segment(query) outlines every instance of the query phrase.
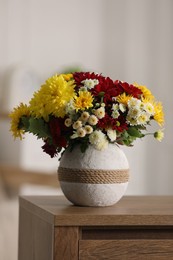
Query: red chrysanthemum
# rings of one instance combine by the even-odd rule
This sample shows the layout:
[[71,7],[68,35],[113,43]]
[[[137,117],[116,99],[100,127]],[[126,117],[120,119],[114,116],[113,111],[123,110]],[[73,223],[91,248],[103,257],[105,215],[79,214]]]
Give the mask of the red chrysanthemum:
[[130,85],[126,82],[122,82],[118,80],[116,80],[115,83],[116,87],[120,89],[121,89],[121,95],[124,92],[129,95],[131,95],[136,98],[140,98],[142,94],[142,91],[138,88],[131,84]]
[[98,125],[98,127],[102,129],[106,129],[110,128],[114,130],[116,130],[120,132],[124,132],[122,131],[127,130],[128,125],[127,124],[125,121],[124,117],[120,115],[117,119],[112,118],[112,117],[107,114],[106,114],[104,118],[100,119],[97,125]]
[[43,151],[48,154],[49,154],[51,158],[55,157],[57,154],[57,150],[55,146],[50,144],[49,144],[47,140],[45,140],[45,143],[42,147]]
[[114,82],[108,77],[104,78],[100,79],[99,84],[92,89],[91,90],[92,94],[97,97],[98,96],[99,96],[101,92],[103,95],[103,100],[105,104],[109,104],[107,103],[112,102],[112,97],[116,97],[117,96],[121,93],[121,88],[120,90],[119,86],[115,86]]
[[113,82],[113,80],[108,77],[105,77],[99,74],[87,72],[75,72],[73,75],[77,88],[84,84],[81,82],[87,79],[97,79],[99,82],[95,87],[90,90],[93,96],[95,96],[95,100],[96,102],[100,102],[100,97],[103,96],[103,101],[107,104],[111,102],[112,102],[112,97],[115,97],[119,95],[125,91],[122,85],[122,82],[118,81],[117,82]]
[[67,128],[64,124],[64,119],[60,118],[52,118],[49,123],[50,131],[52,136],[53,142],[54,145],[60,148],[68,146],[67,145],[67,141],[65,137],[64,138],[64,134]]

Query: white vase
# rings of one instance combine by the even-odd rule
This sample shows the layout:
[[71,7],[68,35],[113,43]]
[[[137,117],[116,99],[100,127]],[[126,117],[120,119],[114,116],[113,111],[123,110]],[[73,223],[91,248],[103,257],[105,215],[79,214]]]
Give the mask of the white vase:
[[105,150],[101,151],[96,150],[91,144],[85,152],[86,153],[82,153],[79,146],[75,147],[72,152],[67,148],[62,156],[58,170],[58,176],[61,188],[64,194],[69,201],[76,205],[83,206],[109,206],[114,204],[119,201],[124,194],[126,190],[128,185],[129,173],[129,166],[128,161],[124,153],[118,145],[114,144],[109,144]]

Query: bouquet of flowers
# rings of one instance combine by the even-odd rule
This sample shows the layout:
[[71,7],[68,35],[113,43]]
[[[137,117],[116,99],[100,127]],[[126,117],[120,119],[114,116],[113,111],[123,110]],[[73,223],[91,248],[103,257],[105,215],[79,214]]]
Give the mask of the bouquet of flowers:
[[31,133],[44,140],[43,151],[53,157],[69,146],[72,150],[76,145],[80,145],[81,151],[84,152],[89,145],[93,145],[96,149],[101,150],[106,148],[109,143],[115,143],[121,145],[132,146],[134,141],[138,138],[142,138],[148,134],[152,134],[157,140],[161,141],[164,135],[162,128],[153,133],[147,133],[147,128],[152,120],[157,122],[160,127],[164,124],[164,116],[162,104],[156,101],[150,90],[147,87],[136,84],[138,83],[131,84],[117,80],[115,81],[108,77],[91,72],[75,72],[71,74],[65,74],[55,75],[50,78],[42,85],[38,91],[34,93],[28,105],[22,103],[12,111],[10,115],[11,119],[11,130],[15,138],[19,137],[21,140],[26,132]]

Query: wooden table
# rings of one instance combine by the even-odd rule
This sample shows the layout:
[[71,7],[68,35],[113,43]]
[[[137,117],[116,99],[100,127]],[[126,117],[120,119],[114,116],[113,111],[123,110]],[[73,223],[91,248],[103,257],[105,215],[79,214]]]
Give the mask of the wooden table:
[[123,197],[117,204],[111,207],[95,208],[97,207],[79,207],[71,205],[64,197],[44,196],[20,197],[19,239],[19,260],[75,260],[80,259],[84,260],[97,259],[119,260],[128,259],[139,260],[143,259],[147,260],[154,259],[169,260],[173,259],[173,196],[135,196]]

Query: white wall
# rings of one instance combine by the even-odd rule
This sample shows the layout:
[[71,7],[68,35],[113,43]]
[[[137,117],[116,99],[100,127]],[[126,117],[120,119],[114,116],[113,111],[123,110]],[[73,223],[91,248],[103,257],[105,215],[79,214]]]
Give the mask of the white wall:
[[172,71],[173,65],[173,1],[169,0],[135,0],[127,1],[129,0],[116,1],[113,0],[104,2],[107,15],[105,20],[106,28],[106,35],[104,43],[104,52],[105,62],[104,71],[115,77],[132,82],[136,81],[149,87],[157,98],[163,102],[165,113],[166,122],[165,127],[165,138],[163,142],[159,143],[149,137],[142,141],[137,142],[133,148],[125,149],[131,165],[131,179],[128,191],[129,194],[173,194],[173,176],[172,172],[173,164],[173,144],[171,132],[172,120],[172,100],[173,88],[172,90],[173,75]]
[[[55,72],[60,71],[68,66],[77,65],[81,66],[85,69],[94,70],[117,79],[131,82],[135,81],[147,85],[164,104],[166,116],[165,139],[161,144],[149,137],[142,141],[138,140],[133,148],[125,148],[131,167],[131,180],[127,194],[173,194],[172,156],[173,152],[173,147],[171,131],[171,123],[172,101],[171,96],[173,92],[171,84],[173,80],[172,72],[173,62],[173,54],[172,50],[173,42],[173,1],[169,0],[93,0],[36,0],[7,0],[0,0],[0,30],[1,34],[0,49],[0,77],[1,91],[7,88],[4,80],[9,70],[25,66],[37,76],[38,85]],[[46,158],[41,151],[40,144],[35,142],[35,138],[29,137],[19,146],[20,164],[24,167],[48,168],[56,167],[57,161]],[[4,152],[8,158],[8,147],[4,147],[4,139],[0,138],[0,145],[3,149],[3,157],[1,152],[0,157],[4,159]],[[4,132],[8,143],[12,142],[10,135]],[[34,157],[30,148],[34,146]],[[35,83],[35,88],[39,87]],[[21,98],[19,93],[17,98]]]

